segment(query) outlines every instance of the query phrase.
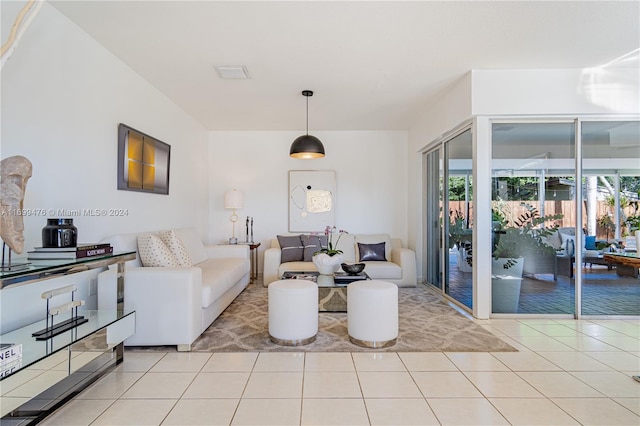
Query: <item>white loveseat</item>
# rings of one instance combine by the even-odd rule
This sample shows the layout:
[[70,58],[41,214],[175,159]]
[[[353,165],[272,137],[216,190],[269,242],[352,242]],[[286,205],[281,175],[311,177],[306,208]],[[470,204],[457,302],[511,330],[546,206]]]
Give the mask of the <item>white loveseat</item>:
[[[145,346],[176,345],[179,351],[189,351],[192,344],[243,290],[249,284],[250,270],[249,249],[247,245],[223,245],[205,246],[194,229],[174,229],[175,233],[184,245],[193,266],[143,267],[139,256],[133,261],[127,262],[125,269],[124,308],[136,311],[136,333],[125,341],[125,346]],[[112,269],[98,274],[98,309],[116,309],[116,270]],[[114,247],[114,251],[138,251],[138,236],[155,233],[118,234],[106,239]]]
[[[415,287],[417,282],[417,273],[415,251],[403,247],[400,239],[392,238],[387,234],[341,234],[339,241],[337,234],[333,236],[332,241],[337,242],[336,249],[343,250],[344,263],[354,263],[359,262],[359,256],[358,243],[365,244],[385,243],[385,255],[386,261],[365,261],[365,272],[373,279],[383,280],[392,282],[401,287]],[[299,261],[281,262],[281,255],[282,250],[278,239],[271,239],[270,248],[266,249],[264,255],[264,286],[268,286],[272,282],[279,280],[285,271],[295,271],[308,272],[317,270],[311,261]],[[297,234],[288,234],[285,236],[294,236]]]

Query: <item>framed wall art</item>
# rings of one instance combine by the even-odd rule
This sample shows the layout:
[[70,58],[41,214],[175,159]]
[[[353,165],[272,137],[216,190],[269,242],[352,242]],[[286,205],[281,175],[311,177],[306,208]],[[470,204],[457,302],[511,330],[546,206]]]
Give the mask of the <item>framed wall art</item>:
[[118,190],[126,190],[169,195],[170,153],[171,149],[170,145],[121,123],[118,128]]
[[327,225],[333,226],[335,221],[335,202],[336,186],[335,171],[293,171],[289,171],[289,232],[322,232]]

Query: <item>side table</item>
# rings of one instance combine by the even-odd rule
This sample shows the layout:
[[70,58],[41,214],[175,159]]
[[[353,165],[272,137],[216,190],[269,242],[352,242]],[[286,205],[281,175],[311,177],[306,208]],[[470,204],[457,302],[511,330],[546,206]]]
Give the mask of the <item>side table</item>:
[[[258,276],[258,259],[257,250],[261,243],[259,242],[238,242],[237,245],[248,245],[250,250],[250,282],[253,282]],[[227,242],[221,242],[220,244],[226,245],[230,244]]]
[[250,253],[250,281],[252,282],[257,279],[258,275],[258,258],[257,249],[261,244],[260,242],[254,243],[256,242],[248,242],[243,244],[249,245]]

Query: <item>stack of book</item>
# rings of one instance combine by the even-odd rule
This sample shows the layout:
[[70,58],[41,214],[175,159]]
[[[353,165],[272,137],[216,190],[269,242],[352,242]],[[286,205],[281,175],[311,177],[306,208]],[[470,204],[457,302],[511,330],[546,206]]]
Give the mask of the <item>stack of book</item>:
[[28,251],[28,259],[33,260],[44,260],[67,259],[77,259],[91,257],[108,255],[113,253],[113,247],[108,243],[93,243],[89,244],[79,244],[75,247],[54,248],[46,247],[37,247],[32,251]]
[[17,371],[22,366],[22,344],[0,343],[0,378],[3,378]]

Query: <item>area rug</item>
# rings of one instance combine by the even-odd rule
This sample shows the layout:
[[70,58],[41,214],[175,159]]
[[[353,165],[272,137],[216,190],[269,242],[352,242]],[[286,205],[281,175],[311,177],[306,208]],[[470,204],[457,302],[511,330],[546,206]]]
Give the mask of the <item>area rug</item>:
[[349,342],[347,331],[347,313],[319,312],[319,329],[316,341],[308,345],[291,347],[277,345],[270,341],[268,334],[268,312],[267,289],[257,282],[248,286],[236,299],[192,345],[192,351],[204,352],[286,351],[335,352],[384,351],[403,352],[496,352],[517,351],[515,349],[463,315],[451,306],[439,295],[430,291],[424,284],[414,288],[399,288],[399,333],[396,345],[387,348],[379,349],[362,348]]

